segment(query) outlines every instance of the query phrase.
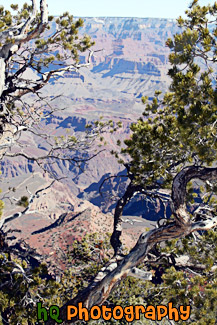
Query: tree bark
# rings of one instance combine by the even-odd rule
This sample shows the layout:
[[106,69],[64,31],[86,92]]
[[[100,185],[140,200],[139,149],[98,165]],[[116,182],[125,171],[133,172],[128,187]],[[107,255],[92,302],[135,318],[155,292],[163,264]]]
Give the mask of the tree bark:
[[142,187],[133,185],[132,181],[131,181],[126,190],[123,196],[118,201],[116,205],[114,216],[114,227],[113,232],[111,238],[111,244],[114,250],[115,255],[121,255],[122,253],[122,244],[120,239],[122,232],[122,218],[123,210],[126,205],[130,200],[136,192],[140,192],[142,189]]

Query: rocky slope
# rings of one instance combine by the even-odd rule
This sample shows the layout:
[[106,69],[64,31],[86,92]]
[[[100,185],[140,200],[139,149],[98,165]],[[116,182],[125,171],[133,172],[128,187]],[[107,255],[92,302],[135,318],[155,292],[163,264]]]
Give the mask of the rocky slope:
[[[44,191],[42,195],[34,200],[34,203],[28,213],[8,224],[8,227],[18,231],[15,239],[9,244],[14,244],[19,238],[23,240],[36,250],[39,255],[43,256],[44,260],[49,264],[50,270],[55,269],[55,273],[59,269],[64,269],[65,265],[65,259],[67,250],[71,247],[74,240],[80,240],[86,233],[99,233],[103,238],[105,233],[112,233],[113,227],[113,215],[110,213],[105,214],[96,206],[85,200],[81,200],[71,194],[71,192],[67,186],[57,182],[53,187]],[[153,228],[153,224],[141,218],[128,216],[123,218],[123,230],[122,240],[128,250],[132,248],[140,235],[146,227]]]

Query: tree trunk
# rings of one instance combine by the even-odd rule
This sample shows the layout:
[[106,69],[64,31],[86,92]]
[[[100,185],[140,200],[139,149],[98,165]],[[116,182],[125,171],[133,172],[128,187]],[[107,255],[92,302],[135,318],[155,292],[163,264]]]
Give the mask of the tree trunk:
[[[0,58],[0,98],[4,89],[5,83],[5,62],[3,58]],[[1,109],[3,109],[2,107]]]

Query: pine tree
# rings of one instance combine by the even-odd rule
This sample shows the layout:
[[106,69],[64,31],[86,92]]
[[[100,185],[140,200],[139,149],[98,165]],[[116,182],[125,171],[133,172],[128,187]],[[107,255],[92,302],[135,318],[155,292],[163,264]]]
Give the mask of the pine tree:
[[[112,271],[105,270],[103,279],[96,281],[67,303],[76,304],[81,301],[90,307],[96,304],[102,304],[109,296],[111,291],[120,280],[130,275],[145,278],[147,270],[161,263],[162,250],[157,246],[163,242],[168,241],[166,249],[170,251],[164,258],[167,262],[160,266],[163,274],[158,281],[168,284],[168,291],[160,289],[162,299],[173,297],[176,302],[191,302],[195,307],[190,321],[198,321],[198,324],[206,323],[205,309],[210,307],[210,313],[207,317],[209,323],[213,323],[216,311],[214,304],[216,296],[215,290],[216,272],[216,251],[214,242],[216,237],[215,228],[217,224],[216,207],[217,182],[217,170],[216,166],[217,144],[216,140],[217,132],[217,88],[216,84],[217,34],[216,18],[217,14],[217,4],[201,6],[194,0],[186,12],[187,19],[179,18],[178,23],[181,28],[179,33],[167,41],[167,46],[172,50],[169,59],[171,66],[168,73],[171,78],[170,91],[164,94],[157,90],[152,102],[148,102],[146,96],[142,99],[145,106],[143,116],[137,122],[132,124],[130,138],[124,141],[125,145],[120,152],[114,154],[119,156],[119,162],[125,165],[130,182],[123,196],[117,202],[114,217],[114,229],[111,239],[111,243],[115,252],[114,257],[110,262],[113,267]],[[122,213],[125,206],[136,193],[140,193],[147,199],[160,199],[164,206],[170,205],[171,214],[165,219],[159,220],[157,228],[149,231],[143,232],[132,251],[127,255],[123,255],[123,246],[121,242],[122,226]],[[187,262],[179,266],[180,261],[178,257],[186,254],[189,259],[189,267]],[[184,238],[177,248],[173,248],[174,240]],[[146,269],[142,272],[138,267],[144,260]],[[66,304],[60,310],[64,316]],[[201,305],[204,298],[206,302],[203,309]],[[189,273],[193,272],[194,276],[191,280]],[[165,272],[169,265],[173,267]]]

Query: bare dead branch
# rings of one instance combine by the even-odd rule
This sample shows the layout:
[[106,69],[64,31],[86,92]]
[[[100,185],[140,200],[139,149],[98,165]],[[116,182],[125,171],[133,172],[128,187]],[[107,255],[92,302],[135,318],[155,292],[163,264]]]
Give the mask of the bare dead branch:
[[[189,218],[186,219],[187,209],[182,207],[185,206],[186,188],[188,182],[193,179],[198,178],[202,180],[212,180],[217,178],[217,168],[209,168],[193,166],[188,166],[178,173],[173,182],[172,189],[173,212],[176,216],[175,220],[158,228],[142,233],[136,244],[129,254],[124,257],[118,256],[110,261],[109,265],[100,271],[99,275],[95,279],[95,280],[76,297],[65,304],[60,311],[60,316],[65,320],[66,311],[67,305],[75,305],[82,301],[86,308],[90,308],[94,305],[100,305],[106,300],[112,290],[119,281],[132,274],[132,270],[136,268],[145,258],[152,247],[157,243],[176,238],[181,238],[186,236],[195,231],[211,229],[217,225],[217,216],[202,222],[191,223]],[[132,185],[127,187],[129,192],[126,196],[126,201],[132,195],[131,190],[135,190]],[[121,212],[123,210],[124,200],[117,204]],[[53,324],[53,321],[49,319],[48,324]],[[113,234],[118,231],[115,227],[113,233]],[[117,241],[119,238],[117,235]]]

